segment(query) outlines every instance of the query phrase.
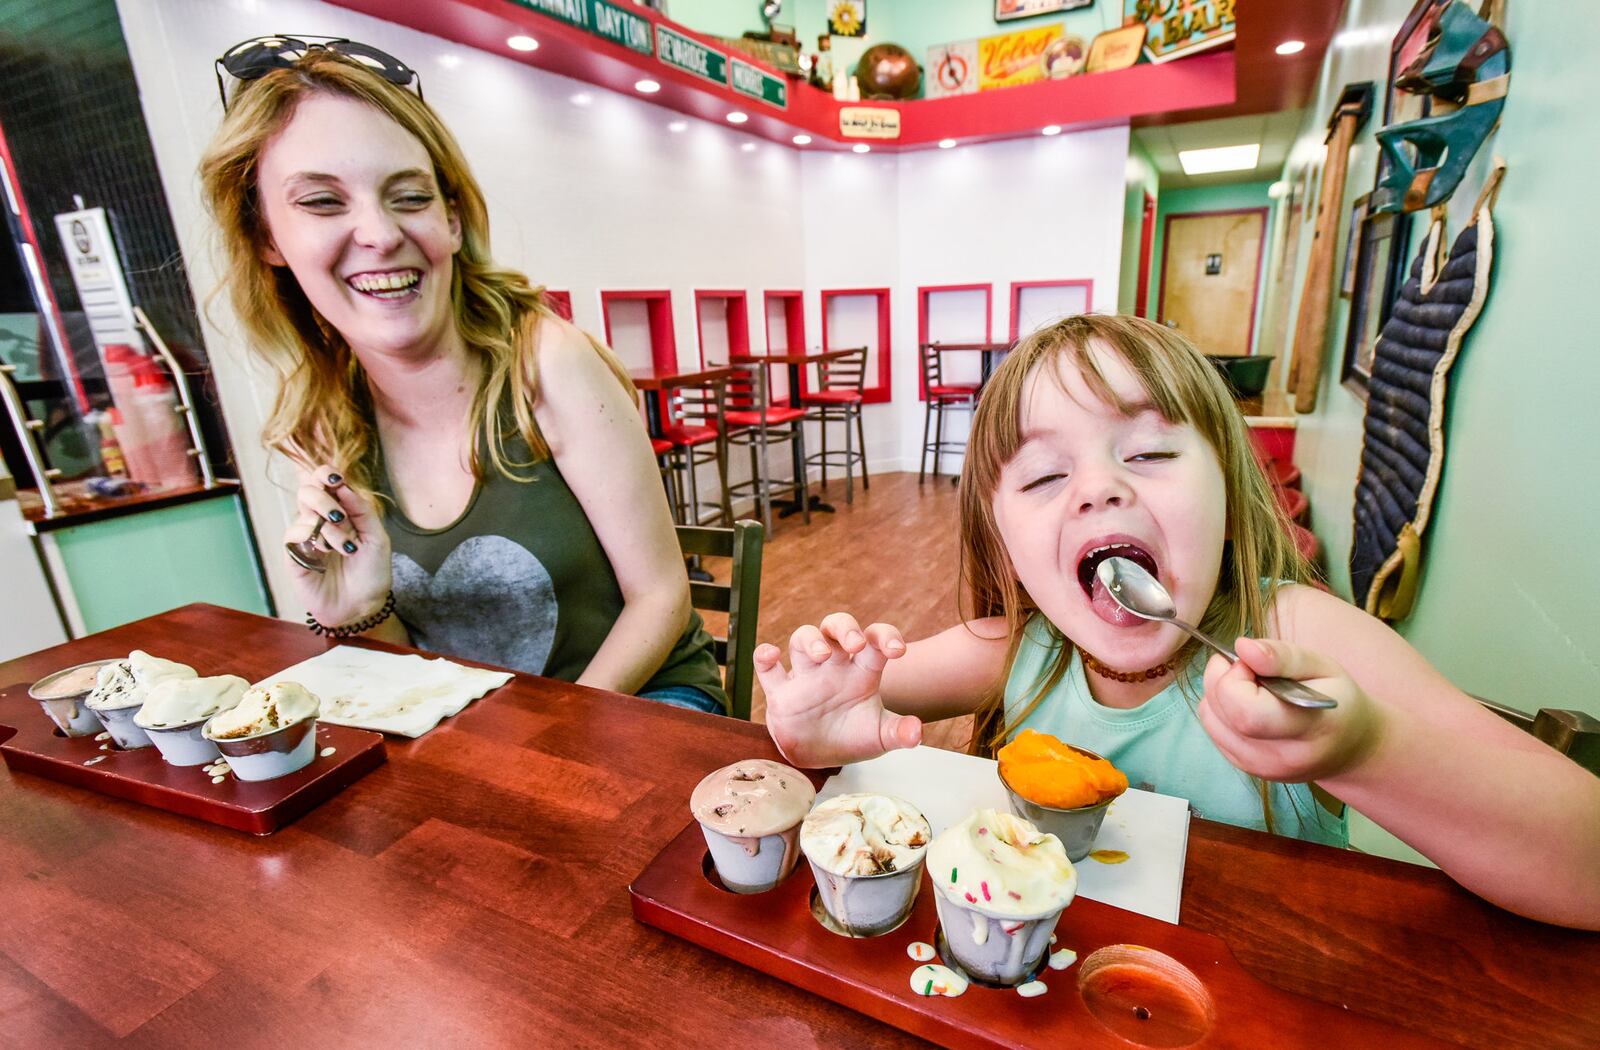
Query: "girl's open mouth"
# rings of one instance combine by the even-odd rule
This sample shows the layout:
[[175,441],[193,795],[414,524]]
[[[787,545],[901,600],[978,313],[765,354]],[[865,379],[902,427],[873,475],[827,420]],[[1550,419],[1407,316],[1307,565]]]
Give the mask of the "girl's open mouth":
[[1096,615],[1109,624],[1119,627],[1128,627],[1149,622],[1123,609],[1100,581],[1096,571],[1101,563],[1110,557],[1121,557],[1135,562],[1159,580],[1158,565],[1153,555],[1142,545],[1130,540],[1099,543],[1087,550],[1080,558],[1077,568],[1078,579]]
[[421,270],[407,269],[379,273],[368,273],[358,274],[346,279],[346,283],[354,290],[370,298],[391,302],[404,301],[420,296]]

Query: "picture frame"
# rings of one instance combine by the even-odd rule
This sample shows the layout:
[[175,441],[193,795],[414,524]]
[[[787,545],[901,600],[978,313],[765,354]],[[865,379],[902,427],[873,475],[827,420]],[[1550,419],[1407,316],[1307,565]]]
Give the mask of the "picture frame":
[[994,21],[999,23],[1086,8],[1092,6],[1094,0],[994,0]]
[[1409,263],[1410,229],[1409,216],[1393,213],[1369,213],[1363,216],[1359,229],[1352,230],[1352,238],[1357,240],[1357,253],[1340,381],[1363,401],[1367,396],[1377,339],[1391,315],[1395,300],[1405,279]]
[[1367,212],[1370,194],[1363,194],[1352,203],[1349,224],[1347,228],[1347,243],[1340,289],[1341,298],[1350,299],[1354,291],[1358,250],[1361,243],[1360,236]]

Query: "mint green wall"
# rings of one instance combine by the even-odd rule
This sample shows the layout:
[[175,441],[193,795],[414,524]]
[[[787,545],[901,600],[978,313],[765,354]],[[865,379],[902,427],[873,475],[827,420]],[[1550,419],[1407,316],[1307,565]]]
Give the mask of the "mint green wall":
[[[1159,196],[1156,228],[1152,256],[1152,271],[1147,315],[1157,317],[1161,293],[1161,280],[1164,255],[1166,222],[1169,215],[1263,207],[1268,208],[1268,226],[1264,233],[1263,252],[1273,241],[1271,226],[1275,203],[1268,195],[1268,190],[1274,180],[1166,189]],[[1264,295],[1257,294],[1254,336],[1259,339]],[[1263,289],[1269,276],[1265,259],[1259,273]],[[1258,349],[1253,339],[1252,354]],[[1132,250],[1137,251],[1136,240]]]
[[49,532],[58,547],[87,631],[93,633],[193,602],[205,602],[265,615],[270,611],[247,535],[239,497],[223,496]]
[[[1594,238],[1592,182],[1600,162],[1590,100],[1600,87],[1600,69],[1572,40],[1570,19],[1559,5],[1510,4],[1507,32],[1513,51],[1513,78],[1500,129],[1486,144],[1450,203],[1450,237],[1466,220],[1493,154],[1504,156],[1509,168],[1496,211],[1496,261],[1490,296],[1453,369],[1446,427],[1448,454],[1425,542],[1424,576],[1416,609],[1397,628],[1421,653],[1462,689],[1528,709],[1558,705],[1600,714],[1600,558],[1591,539],[1600,520],[1600,492],[1591,479],[1600,443],[1600,415],[1593,406],[1600,387],[1600,360],[1587,310]],[[1348,597],[1352,494],[1359,461],[1364,403],[1338,383],[1349,303],[1335,298],[1317,410],[1301,418],[1296,454],[1336,590]],[[1286,178],[1293,183],[1308,158],[1317,161],[1327,115],[1343,83],[1386,76],[1389,38],[1412,5],[1410,0],[1350,0],[1340,30],[1382,27],[1386,32],[1340,32],[1349,44],[1331,50]],[[1375,116],[1351,152],[1347,200],[1370,190],[1376,169]],[[1309,238],[1304,236],[1293,288],[1300,290]],[[1386,852],[1375,833],[1365,845]]]
[[1130,137],[1129,152],[1125,177],[1126,182],[1123,223],[1121,272],[1119,280],[1118,312],[1132,315],[1136,306],[1139,252],[1142,227],[1144,201],[1146,194],[1157,199],[1159,208],[1159,175],[1148,153],[1135,137]]

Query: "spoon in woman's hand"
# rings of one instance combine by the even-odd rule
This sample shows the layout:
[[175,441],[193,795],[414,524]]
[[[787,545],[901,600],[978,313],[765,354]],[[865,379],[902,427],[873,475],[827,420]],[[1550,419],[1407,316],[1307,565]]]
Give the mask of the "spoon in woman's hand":
[[[1171,623],[1207,645],[1233,663],[1239,662],[1235,651],[1195,627],[1177,618],[1174,601],[1163,585],[1138,563],[1126,558],[1110,557],[1101,562],[1096,571],[1097,577],[1117,604],[1129,612],[1144,619]],[[1332,708],[1338,705],[1334,699],[1293,679],[1271,676],[1256,676],[1260,685],[1283,701],[1305,708]]]
[[316,573],[326,573],[328,554],[318,546],[318,540],[326,519],[319,517],[307,539],[285,544],[288,553],[292,560],[305,570]]

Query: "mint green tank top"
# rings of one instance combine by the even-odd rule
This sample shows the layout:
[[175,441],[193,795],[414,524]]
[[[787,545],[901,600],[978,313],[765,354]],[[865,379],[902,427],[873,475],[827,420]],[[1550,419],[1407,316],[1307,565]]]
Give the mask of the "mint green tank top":
[[[1266,831],[1260,794],[1254,782],[1225,758],[1206,733],[1188,698],[1175,681],[1135,709],[1107,708],[1094,700],[1088,689],[1081,658],[1075,651],[1066,674],[1017,728],[1031,728],[1102,755],[1126,774],[1131,786],[1188,800],[1195,817]],[[1347,819],[1331,815],[1313,796],[1309,785],[1268,783],[1275,832],[1295,838],[1343,847],[1348,845]],[[1062,646],[1058,634],[1044,617],[1036,614],[1028,623],[1004,691],[1008,725],[1043,681]],[[1198,699],[1202,662],[1199,657],[1189,671]]]

